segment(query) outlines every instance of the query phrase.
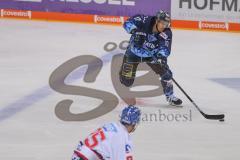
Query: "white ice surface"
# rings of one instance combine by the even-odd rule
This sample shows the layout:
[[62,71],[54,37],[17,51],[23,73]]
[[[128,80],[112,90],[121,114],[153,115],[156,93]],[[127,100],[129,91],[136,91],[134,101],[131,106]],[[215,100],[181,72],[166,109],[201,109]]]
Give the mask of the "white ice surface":
[[[109,41],[118,43],[129,38],[122,28],[118,27],[69,23],[54,23],[34,21],[0,20],[0,111],[1,117],[6,111],[6,107],[11,107],[7,114],[11,115],[6,119],[0,118],[0,160],[66,160],[70,158],[78,140],[82,139],[97,127],[106,122],[118,120],[118,115],[122,108],[122,103],[113,111],[97,119],[84,122],[67,122],[59,120],[54,113],[55,105],[60,101],[67,98],[74,99],[73,110],[79,111],[96,106],[100,101],[95,99],[77,96],[64,95],[51,90],[48,85],[49,77],[53,70],[66,61],[80,55],[94,55],[100,58],[108,53],[102,47]],[[240,91],[232,89],[210,80],[212,78],[240,78],[240,34],[226,33],[173,30],[174,35],[171,55],[169,62],[176,78],[203,110],[209,113],[223,113],[227,115],[224,123],[205,120],[193,107],[189,101],[176,88],[176,94],[184,100],[184,108],[177,109],[167,106],[164,97],[140,98],[145,103],[140,105],[143,113],[156,113],[160,108],[163,113],[185,114],[192,110],[192,122],[143,122],[133,135],[136,160],[238,160],[240,156],[240,107],[239,103]],[[95,83],[86,85],[81,79],[73,83],[76,85],[84,85],[115,93],[110,76],[110,63],[106,63],[102,69]],[[49,96],[39,95],[38,91],[48,92]],[[19,105],[25,109],[18,111]],[[116,52],[123,53],[119,48]],[[24,96],[35,95],[33,98]]]

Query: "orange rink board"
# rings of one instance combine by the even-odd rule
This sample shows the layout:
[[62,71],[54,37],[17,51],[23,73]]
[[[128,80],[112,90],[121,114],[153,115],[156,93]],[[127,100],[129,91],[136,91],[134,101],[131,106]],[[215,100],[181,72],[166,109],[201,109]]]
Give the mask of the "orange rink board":
[[[122,25],[124,22],[128,17],[118,16],[97,15],[87,14],[74,14],[70,13],[50,12],[45,12],[31,11],[19,10],[5,9],[1,9],[0,12],[0,17],[3,18],[27,19],[30,20],[41,20],[54,21],[71,22],[88,23],[97,24],[118,25]],[[233,32],[239,32],[240,34],[240,23],[215,22],[201,21],[176,20],[172,20],[171,24],[173,28],[182,29],[201,30],[212,31]]]

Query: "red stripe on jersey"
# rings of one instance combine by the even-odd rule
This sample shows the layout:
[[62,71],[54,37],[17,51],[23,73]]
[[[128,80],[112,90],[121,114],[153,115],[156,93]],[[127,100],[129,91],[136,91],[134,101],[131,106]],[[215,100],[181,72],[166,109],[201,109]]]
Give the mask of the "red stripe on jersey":
[[86,157],[81,153],[75,150],[74,152],[76,155],[84,160],[88,160],[88,158]]

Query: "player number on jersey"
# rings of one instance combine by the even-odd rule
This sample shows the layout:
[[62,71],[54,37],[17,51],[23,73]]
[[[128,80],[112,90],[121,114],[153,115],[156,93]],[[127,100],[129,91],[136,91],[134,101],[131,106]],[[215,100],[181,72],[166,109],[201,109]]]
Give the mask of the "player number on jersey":
[[85,141],[85,145],[90,148],[92,148],[96,147],[99,143],[99,141],[103,141],[107,138],[106,137],[103,130],[101,129],[103,128],[99,128],[99,129],[90,135]]

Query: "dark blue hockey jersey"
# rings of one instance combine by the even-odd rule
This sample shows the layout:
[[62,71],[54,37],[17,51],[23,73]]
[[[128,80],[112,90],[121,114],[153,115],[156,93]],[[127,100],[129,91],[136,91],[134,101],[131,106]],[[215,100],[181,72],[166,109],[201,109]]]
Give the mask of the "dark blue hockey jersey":
[[138,46],[134,44],[134,39],[136,35],[132,34],[130,41],[130,43],[128,49],[129,50],[134,54],[140,57],[151,57],[154,55],[158,56],[156,57],[160,57],[167,58],[170,54],[171,50],[172,36],[172,32],[170,28],[166,28],[163,32],[159,33],[153,33],[152,31],[153,27],[155,24],[155,17],[153,16],[137,15],[128,19],[123,25],[125,30],[130,34],[132,30],[136,29],[147,34],[147,38],[145,40],[142,47],[138,47]]

